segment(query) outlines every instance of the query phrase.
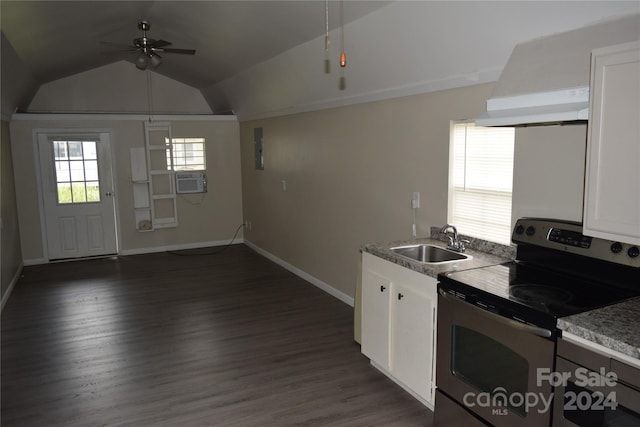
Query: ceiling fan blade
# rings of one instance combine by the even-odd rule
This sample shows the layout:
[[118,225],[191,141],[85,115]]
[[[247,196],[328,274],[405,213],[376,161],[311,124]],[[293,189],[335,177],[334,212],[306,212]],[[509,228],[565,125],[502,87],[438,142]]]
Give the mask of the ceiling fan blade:
[[157,48],[160,48],[171,45],[173,43],[168,41],[162,40],[156,40],[153,45]]
[[195,49],[186,49],[166,48],[161,48],[157,49],[154,49],[165,53],[172,53],[183,54],[194,55],[196,51]]
[[113,50],[109,51],[103,50],[100,51],[100,54],[105,55],[119,55],[126,54],[135,53],[139,51],[138,49],[131,49],[127,50]]
[[129,45],[115,43],[103,41],[100,41],[99,43],[106,46],[113,47],[121,49],[131,50],[135,50],[138,48],[137,47]]

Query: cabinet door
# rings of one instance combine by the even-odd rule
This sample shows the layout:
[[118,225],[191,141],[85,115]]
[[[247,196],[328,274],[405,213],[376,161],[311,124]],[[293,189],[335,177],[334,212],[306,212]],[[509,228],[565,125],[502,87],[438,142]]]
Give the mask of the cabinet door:
[[369,270],[363,270],[362,285],[362,321],[361,352],[383,368],[388,369],[389,363],[389,341],[390,301],[390,296],[392,285],[391,281]]
[[584,234],[634,244],[640,244],[640,42],[636,42],[594,50],[592,57],[591,101],[589,125],[585,189]]
[[432,401],[432,367],[434,332],[435,300],[425,292],[421,292],[414,287],[399,283],[394,286],[392,297],[391,361],[391,373],[402,382],[428,401]]

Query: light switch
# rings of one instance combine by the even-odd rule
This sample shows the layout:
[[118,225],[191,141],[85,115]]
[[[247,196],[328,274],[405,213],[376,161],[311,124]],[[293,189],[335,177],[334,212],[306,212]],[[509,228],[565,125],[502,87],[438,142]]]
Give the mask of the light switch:
[[413,192],[413,194],[411,202],[411,207],[414,209],[420,208],[420,192]]

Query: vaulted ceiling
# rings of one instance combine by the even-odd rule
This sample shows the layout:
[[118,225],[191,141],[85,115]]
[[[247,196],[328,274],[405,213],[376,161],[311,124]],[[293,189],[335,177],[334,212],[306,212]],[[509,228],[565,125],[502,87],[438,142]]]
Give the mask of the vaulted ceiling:
[[[145,18],[151,25],[148,35],[155,39],[172,41],[171,47],[196,49],[197,56],[182,56],[167,54],[157,72],[194,87],[202,89],[229,77],[244,69],[325,33],[325,1],[62,1],[6,1],[2,0],[2,31],[39,82],[43,83],[123,59],[135,61],[135,53],[118,52],[115,48],[103,45],[102,41],[131,46],[133,38],[142,37],[137,22]],[[359,1],[349,3],[345,10],[345,21],[349,22],[388,4],[382,1]],[[329,8],[331,28],[339,24],[339,5],[332,1]]]
[[[9,45],[30,78],[18,98],[27,103],[39,85],[121,60],[135,61],[136,53],[118,52],[100,42],[128,45],[141,34],[136,24],[143,18],[151,23],[149,37],[171,41],[170,47],[196,49],[196,55],[163,54],[163,63],[154,71],[200,90],[214,111],[263,108],[247,106],[247,97],[259,96],[248,92],[252,82],[259,81],[263,87],[292,82],[292,76],[303,74],[310,57],[308,53],[287,55],[316,40],[321,46],[310,55],[323,59],[322,44],[326,29],[326,6],[334,55],[339,53],[340,25],[344,21],[351,62],[349,92],[334,84],[324,87],[319,82],[305,81],[306,87],[293,94],[271,87],[272,96],[296,96],[300,99],[264,99],[259,102],[272,104],[271,109],[289,108],[297,102],[312,105],[347,96],[354,100],[366,93],[379,93],[393,88],[397,94],[408,94],[407,87],[417,87],[417,91],[446,87],[430,83],[454,79],[450,85],[468,84],[496,79],[515,43],[528,39],[579,27],[607,17],[640,12],[639,1],[500,2],[480,1],[461,2],[413,1],[328,1],[323,0],[285,1],[0,1],[3,41],[2,73],[5,74],[5,42]],[[3,76],[3,92],[12,84]],[[281,64],[273,63],[274,58],[284,58]]]

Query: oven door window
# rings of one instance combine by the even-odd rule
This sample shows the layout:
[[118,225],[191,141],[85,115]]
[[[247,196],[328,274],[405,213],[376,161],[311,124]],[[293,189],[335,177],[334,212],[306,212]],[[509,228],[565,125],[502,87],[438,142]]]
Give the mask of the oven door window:
[[517,353],[497,341],[478,332],[458,325],[452,326],[451,370],[454,375],[479,391],[490,394],[501,406],[509,407],[512,411],[524,417],[525,413],[525,404],[517,405],[517,400],[509,399],[509,396],[517,395],[524,396],[528,390],[528,379],[529,365],[528,361]]

